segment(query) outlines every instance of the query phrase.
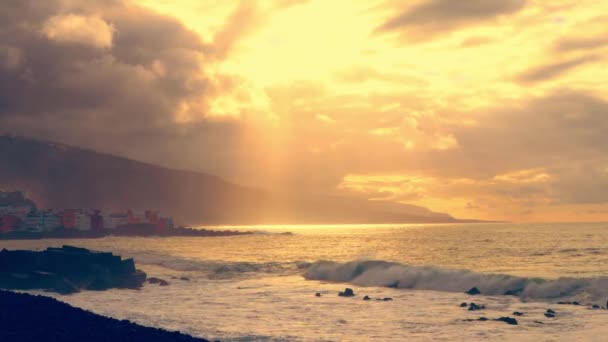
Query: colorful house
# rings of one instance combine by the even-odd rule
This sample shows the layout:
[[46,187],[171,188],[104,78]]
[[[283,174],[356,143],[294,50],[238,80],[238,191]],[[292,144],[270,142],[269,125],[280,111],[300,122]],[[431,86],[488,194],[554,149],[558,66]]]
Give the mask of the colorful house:
[[4,233],[12,231],[16,229],[20,226],[21,222],[21,220],[18,216],[12,215],[8,214],[10,215],[6,215],[0,216],[0,233]]

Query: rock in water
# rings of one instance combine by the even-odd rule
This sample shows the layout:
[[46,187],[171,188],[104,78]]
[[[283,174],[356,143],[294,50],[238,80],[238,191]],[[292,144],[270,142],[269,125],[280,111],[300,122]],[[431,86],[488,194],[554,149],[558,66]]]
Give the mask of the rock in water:
[[469,304],[469,306],[468,310],[471,311],[475,311],[485,309],[485,305],[479,305],[473,302]]
[[321,293],[318,292],[314,295],[317,297],[321,297]]
[[506,291],[503,295],[508,296],[516,296],[522,293],[524,289],[522,288],[518,288],[520,289],[514,289]]
[[518,316],[523,316],[524,314],[524,313],[516,311],[512,313],[513,315]]
[[103,290],[111,288],[140,288],[146,279],[146,273],[136,269],[133,259],[123,259],[110,253],[90,251],[82,248],[67,246],[60,248],[48,248],[44,251],[39,252],[26,250],[9,251],[4,248],[0,253],[0,288],[21,290],[40,289],[66,294],[77,292],[82,289],[93,290]]
[[464,302],[460,304],[460,307],[466,307],[469,305],[465,302]]
[[518,325],[518,321],[514,318],[508,317],[501,317],[497,319],[494,320],[499,321],[501,321],[511,325]]
[[372,299],[367,295],[365,296],[364,296],[363,300],[368,301]]
[[339,294],[338,295],[342,297],[350,297],[355,296],[355,295],[354,291],[350,288],[345,288],[344,292],[339,292]]
[[480,290],[476,287],[472,287],[474,288],[469,289],[466,293],[470,295],[477,295],[481,294]]
[[167,281],[166,280],[154,277],[149,277],[147,281],[151,284],[157,284],[160,286],[168,286],[170,283]]

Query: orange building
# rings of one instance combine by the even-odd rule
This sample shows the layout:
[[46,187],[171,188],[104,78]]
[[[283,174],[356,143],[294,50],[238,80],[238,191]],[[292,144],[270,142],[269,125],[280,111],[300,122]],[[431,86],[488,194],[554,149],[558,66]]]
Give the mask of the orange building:
[[62,224],[65,229],[77,229],[78,224],[77,223],[77,210],[71,209],[66,209],[62,211],[57,215],[60,217],[61,221]]
[[0,233],[5,233],[14,230],[20,225],[21,221],[22,220],[18,217],[13,215],[2,215],[4,216],[0,216]]

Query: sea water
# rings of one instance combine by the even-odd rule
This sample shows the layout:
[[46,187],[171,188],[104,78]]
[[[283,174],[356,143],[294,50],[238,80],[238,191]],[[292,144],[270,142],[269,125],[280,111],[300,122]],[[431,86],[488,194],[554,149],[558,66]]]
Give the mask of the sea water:
[[[608,223],[577,224],[494,224],[273,226],[237,227],[256,232],[252,235],[229,237],[205,237],[145,238],[113,237],[85,240],[0,241],[0,247],[11,249],[38,249],[65,244],[112,252],[135,259],[137,266],[152,276],[169,280],[170,286],[147,284],[140,290],[85,291],[67,296],[48,294],[68,303],[97,313],[146,325],[181,331],[195,336],[226,341],[401,341],[434,340],[591,341],[608,341],[608,310],[589,308],[593,304],[605,306],[608,299]],[[503,316],[516,317],[519,323],[515,326],[496,321],[466,321],[480,317],[497,318]],[[485,310],[471,311],[460,307],[461,302],[473,302],[487,306]],[[346,287],[353,288],[357,296],[350,298],[337,296]],[[483,294],[471,297],[463,292],[475,285]],[[558,305],[558,301],[579,301],[582,306]],[[391,297],[393,301],[361,300],[366,294],[373,299]],[[543,315],[548,308],[557,311],[555,319]],[[513,311],[524,312],[523,317],[512,316]],[[502,295],[509,290],[517,292],[516,296]]]

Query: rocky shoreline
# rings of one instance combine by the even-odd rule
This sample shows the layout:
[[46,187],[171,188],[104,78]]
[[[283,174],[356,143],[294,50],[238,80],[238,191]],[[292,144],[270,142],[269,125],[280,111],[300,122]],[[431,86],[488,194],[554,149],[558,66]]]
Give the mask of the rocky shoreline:
[[141,287],[146,280],[146,274],[135,268],[134,259],[124,259],[111,253],[90,251],[88,249],[63,245],[61,248],[48,248],[43,251],[17,250],[11,251],[4,249],[0,251],[0,288],[19,290],[28,290],[37,289],[66,294],[77,292],[82,289],[89,290],[105,290],[111,288],[125,288],[136,289]]
[[160,231],[149,227],[149,225],[143,224],[141,225],[132,225],[115,229],[106,229],[95,231],[83,231],[63,229],[47,232],[35,232],[13,231],[0,234],[0,240],[27,240],[50,239],[91,239],[102,238],[111,236],[134,237],[208,237],[229,236],[248,235],[253,233],[250,232],[198,229],[183,227],[172,228]]
[[49,297],[26,294],[0,290],[0,341],[23,342],[55,341],[70,342],[105,342],[109,341],[118,342],[210,342],[206,339],[197,338],[178,332],[172,332],[156,328],[142,326],[127,320],[119,320],[103,316],[72,306]]

